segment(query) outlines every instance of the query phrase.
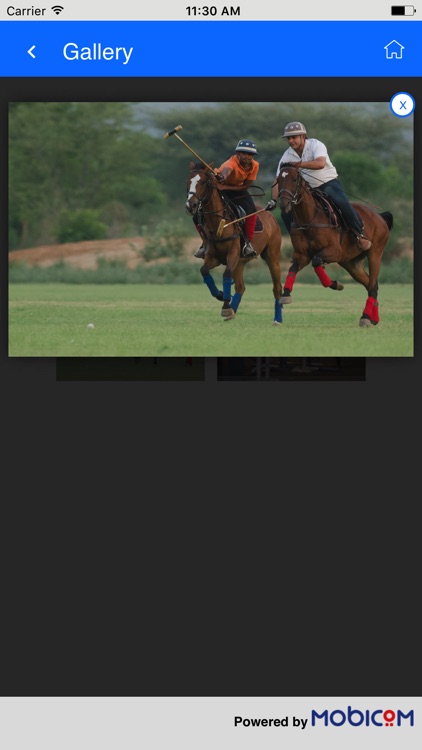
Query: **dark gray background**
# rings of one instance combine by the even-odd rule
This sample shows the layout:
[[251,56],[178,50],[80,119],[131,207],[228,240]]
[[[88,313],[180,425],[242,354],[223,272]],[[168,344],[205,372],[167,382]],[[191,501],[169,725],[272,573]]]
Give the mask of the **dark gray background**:
[[[420,526],[416,519],[420,453],[418,438],[421,370],[418,290],[421,282],[417,255],[415,263],[415,358],[367,360],[366,382],[56,382],[55,360],[7,360],[7,104],[8,100],[223,101],[388,101],[395,92],[404,90],[421,100],[421,79],[254,79],[7,79],[2,80],[1,96],[2,285],[0,379],[3,469],[1,533],[3,638],[2,693],[6,695],[417,695],[415,663],[419,654]],[[421,150],[417,107],[415,113],[415,214],[420,203]],[[415,225],[415,248],[420,245],[420,227]]]

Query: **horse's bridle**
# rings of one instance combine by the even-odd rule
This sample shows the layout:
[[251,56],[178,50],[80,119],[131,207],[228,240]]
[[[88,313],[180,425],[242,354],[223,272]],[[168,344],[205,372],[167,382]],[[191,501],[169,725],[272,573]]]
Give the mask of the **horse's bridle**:
[[[201,197],[194,191],[188,191],[187,196],[187,202],[190,196],[194,196],[199,200],[191,215],[198,217],[198,221],[202,223],[205,216],[215,215],[223,219],[225,218],[224,207],[225,201],[222,195],[223,209],[223,213],[221,210],[213,211],[205,211],[204,208],[210,201],[214,191],[219,189],[213,183],[212,175],[207,174],[206,170],[193,169],[190,173],[201,173],[205,174],[205,180],[206,190],[205,194]],[[224,237],[220,237],[212,236],[212,243],[222,243],[230,241],[242,235],[239,231],[235,233]]]
[[303,196],[300,191],[302,178],[300,174],[298,169],[294,167],[288,167],[291,168],[295,168],[297,172],[297,178],[296,188],[294,192],[290,191],[285,188],[279,189],[279,199],[283,193],[287,195],[290,199],[291,205],[297,205],[303,200]]
[[199,173],[200,172],[206,175],[205,184],[207,192],[201,197],[194,191],[187,191],[187,201],[191,196],[195,196],[198,200],[198,203],[195,209],[194,213],[198,213],[201,209],[202,205],[206,206],[210,200],[212,196],[213,191],[217,188],[213,185],[212,181],[211,176],[207,175],[206,170],[191,170],[191,174],[193,172]]
[[[305,192],[302,188],[306,184],[301,175],[298,168],[290,164],[288,168],[294,168],[297,172],[297,181],[295,191],[293,192],[284,188],[279,191],[279,199],[283,193],[290,197],[290,201],[292,205],[292,215],[296,224],[296,228],[302,230],[307,230],[311,228],[327,228],[325,227],[333,228],[332,223],[315,223],[314,220],[321,208],[314,199],[313,204],[315,208],[314,216],[311,221],[305,224],[301,224],[297,221],[296,214],[293,207],[299,205],[304,200]],[[287,168],[286,164],[283,168]]]

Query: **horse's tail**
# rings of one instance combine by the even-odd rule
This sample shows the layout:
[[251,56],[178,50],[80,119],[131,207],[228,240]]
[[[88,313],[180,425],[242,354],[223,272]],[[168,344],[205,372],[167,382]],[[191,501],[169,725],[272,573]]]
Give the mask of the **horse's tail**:
[[389,229],[390,231],[393,227],[393,216],[391,212],[387,211],[386,212],[382,212],[380,215],[384,220],[386,222]]

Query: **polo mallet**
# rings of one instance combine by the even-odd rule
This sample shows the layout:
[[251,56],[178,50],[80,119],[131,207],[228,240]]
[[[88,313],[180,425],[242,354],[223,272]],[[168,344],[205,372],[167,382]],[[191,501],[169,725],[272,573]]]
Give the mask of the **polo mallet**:
[[267,209],[264,208],[243,217],[240,217],[237,219],[228,223],[225,223],[225,219],[221,220],[217,229],[216,235],[219,237],[221,236],[224,229],[226,227],[243,220],[249,217],[257,214],[267,210]]
[[216,174],[213,168],[208,164],[176,133],[181,130],[183,126],[179,125],[174,128],[168,132],[164,134],[163,138],[165,139],[173,135],[193,154],[196,158],[214,174]]

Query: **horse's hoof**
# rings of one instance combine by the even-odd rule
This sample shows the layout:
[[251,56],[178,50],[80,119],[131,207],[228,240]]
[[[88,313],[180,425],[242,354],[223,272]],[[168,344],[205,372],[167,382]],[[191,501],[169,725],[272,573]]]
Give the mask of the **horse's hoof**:
[[274,320],[272,324],[273,326],[277,326],[282,325],[282,323],[278,321]]
[[333,281],[333,282],[330,287],[333,290],[341,291],[344,289],[344,285],[337,281]]
[[371,324],[375,326],[378,325],[379,321],[377,321],[371,320]]
[[283,304],[288,304],[292,303],[292,297],[289,295],[285,296],[281,296],[279,302],[280,300],[280,304],[285,305]]
[[372,323],[369,318],[363,317],[362,317],[359,322],[359,326],[362,327],[371,327]]
[[231,308],[223,308],[221,311],[221,316],[226,320],[230,320],[234,318],[235,316],[235,311]]

